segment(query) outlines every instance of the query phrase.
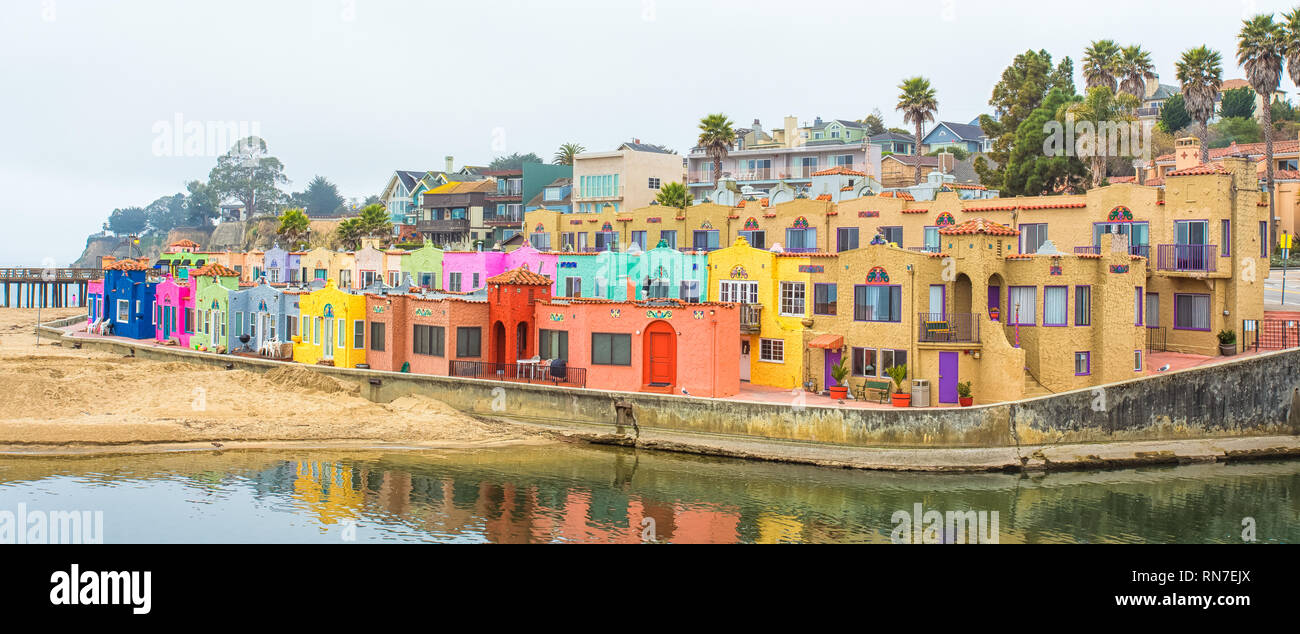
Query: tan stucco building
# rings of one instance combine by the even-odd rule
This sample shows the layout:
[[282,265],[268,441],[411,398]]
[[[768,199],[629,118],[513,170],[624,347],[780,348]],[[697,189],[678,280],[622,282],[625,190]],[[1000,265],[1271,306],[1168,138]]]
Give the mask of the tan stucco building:
[[608,207],[617,212],[649,206],[662,186],[671,182],[684,182],[683,158],[661,147],[634,141],[622,144],[617,150],[609,152],[589,152],[576,155],[573,164],[572,206],[575,211],[585,213],[595,212]]

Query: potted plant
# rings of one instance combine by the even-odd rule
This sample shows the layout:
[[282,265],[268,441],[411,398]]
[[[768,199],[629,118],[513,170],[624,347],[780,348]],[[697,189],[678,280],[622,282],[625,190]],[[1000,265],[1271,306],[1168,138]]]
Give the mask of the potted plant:
[[958,383],[957,388],[960,406],[964,407],[968,407],[973,404],[973,400],[970,381]]
[[1231,356],[1236,354],[1236,338],[1234,330],[1228,329],[1219,331],[1217,335],[1219,342],[1219,350],[1222,356]]
[[886,374],[893,380],[895,387],[895,391],[891,397],[892,405],[896,407],[909,407],[911,402],[911,397],[910,393],[904,392],[902,386],[907,374],[907,369],[906,365],[897,365],[886,369]]
[[837,364],[831,367],[831,374],[837,385],[829,387],[830,396],[837,400],[841,400],[847,397],[848,388],[844,383],[849,374],[849,369],[847,365],[847,359],[842,358]]

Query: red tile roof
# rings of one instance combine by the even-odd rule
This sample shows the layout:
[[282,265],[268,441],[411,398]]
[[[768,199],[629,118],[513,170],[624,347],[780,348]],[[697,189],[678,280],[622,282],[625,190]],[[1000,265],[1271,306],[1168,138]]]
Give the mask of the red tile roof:
[[1060,203],[1049,203],[1037,205],[1022,205],[1018,208],[1026,210],[1047,209],[1087,208],[1086,202],[1071,202],[1069,203],[1064,202]]
[[812,176],[834,175],[848,175],[864,177],[867,176],[865,173],[853,170],[844,166],[838,166],[816,172],[812,172]]
[[831,201],[833,197],[829,194],[821,194],[816,197],[816,200],[823,201]]
[[982,234],[998,236],[1017,236],[1020,232],[1007,226],[992,222],[984,218],[977,218],[958,225],[940,229],[939,233],[943,235],[963,235]]
[[[1230,156],[1254,156],[1264,154],[1265,145],[1262,141],[1258,143],[1232,144],[1223,148],[1212,148],[1209,152],[1210,161]],[[1300,140],[1294,139],[1274,141],[1274,155],[1300,152]],[[1175,155],[1171,153],[1159,156],[1155,159],[1156,163],[1175,161]]]
[[487,283],[492,284],[526,285],[533,286],[551,286],[553,281],[549,278],[521,267],[487,279]]
[[219,263],[212,263],[191,272],[191,276],[196,277],[205,277],[209,276],[222,277],[238,277],[239,273]]
[[104,270],[137,271],[144,271],[152,268],[147,262],[129,259],[125,259],[116,262],[104,268]]
[[906,209],[902,209],[901,213],[908,214],[923,214],[928,212],[928,209],[922,208],[910,208]]
[[1167,172],[1166,177],[1199,175],[1222,174],[1229,174],[1230,172],[1220,164],[1216,163],[1201,164],[1180,170]]
[[909,192],[899,192],[887,191],[879,194],[879,197],[886,198],[896,198],[906,200],[914,200],[914,197]]
[[200,247],[200,245],[190,240],[186,239],[181,240],[176,242],[169,245],[169,247],[186,248],[194,249]]

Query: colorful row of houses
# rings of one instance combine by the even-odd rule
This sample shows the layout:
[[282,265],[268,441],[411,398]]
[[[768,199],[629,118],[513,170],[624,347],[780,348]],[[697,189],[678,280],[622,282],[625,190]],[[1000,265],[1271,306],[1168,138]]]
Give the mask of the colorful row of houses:
[[[92,326],[112,321],[114,333],[221,351],[257,350],[265,340],[291,342],[294,361],[485,378],[541,370],[531,359],[564,359],[572,370],[590,387],[720,396],[736,394],[743,383],[818,391],[837,385],[834,367],[847,366],[846,384],[855,390],[888,381],[886,369],[905,365],[909,381],[926,380],[933,388],[932,403],[956,403],[959,383],[969,382],[978,403],[1110,383],[1143,374],[1152,349],[1215,355],[1218,333],[1260,319],[1269,244],[1267,209],[1247,161],[1227,159],[1221,164],[1189,164],[1168,173],[1163,189],[1125,183],[1092,190],[1085,195],[1005,199],[969,198],[950,188],[928,202],[875,194],[835,200],[741,201],[735,206],[700,205],[681,210],[653,206],[627,213],[563,214],[542,210],[528,214],[531,244],[511,251],[443,252],[430,246],[411,252],[299,253],[299,286],[276,284],[268,273],[253,284],[219,261],[171,272],[129,260],[108,267],[99,297],[92,288]],[[586,243],[593,249],[551,251]],[[590,244],[573,236],[595,235]]]

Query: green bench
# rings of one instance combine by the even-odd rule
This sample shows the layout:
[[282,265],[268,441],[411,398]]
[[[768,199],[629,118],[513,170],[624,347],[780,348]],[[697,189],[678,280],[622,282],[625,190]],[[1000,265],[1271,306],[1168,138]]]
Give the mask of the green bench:
[[[863,401],[874,400],[879,403],[884,404],[889,400],[890,394],[891,381],[887,380],[882,380],[878,381],[872,380],[865,380],[860,387],[858,394],[858,399]],[[878,393],[878,398],[868,398],[868,391],[873,391]]]

